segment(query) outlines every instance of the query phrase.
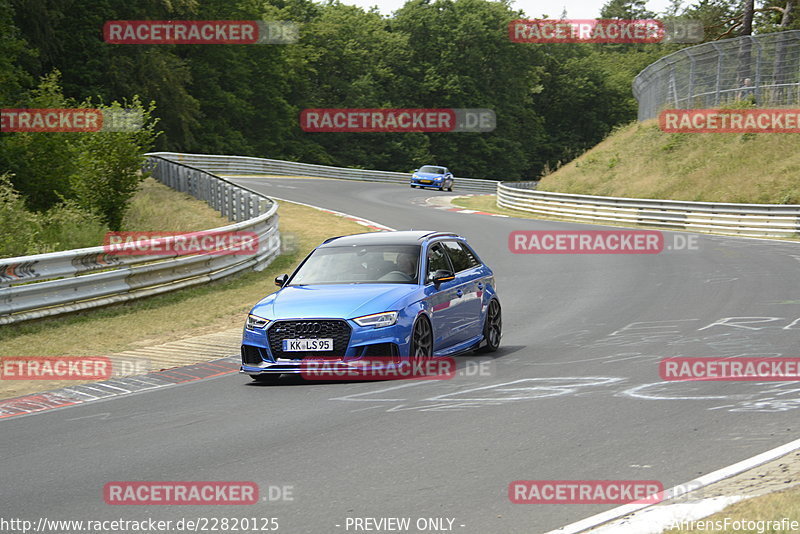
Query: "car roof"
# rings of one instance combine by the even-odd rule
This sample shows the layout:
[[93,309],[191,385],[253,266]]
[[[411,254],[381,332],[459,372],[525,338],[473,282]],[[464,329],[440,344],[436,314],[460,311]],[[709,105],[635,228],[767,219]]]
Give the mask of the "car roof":
[[424,241],[439,237],[446,237],[464,239],[460,236],[451,232],[412,230],[408,231],[372,232],[352,235],[335,237],[328,239],[319,247],[371,245],[419,245]]

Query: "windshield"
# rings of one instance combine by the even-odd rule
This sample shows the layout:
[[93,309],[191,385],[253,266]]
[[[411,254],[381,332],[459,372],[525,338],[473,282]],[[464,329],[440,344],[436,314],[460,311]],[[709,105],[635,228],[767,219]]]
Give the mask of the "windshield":
[[417,171],[420,173],[443,174],[447,173],[446,172],[445,168],[441,167],[431,166],[423,166]]
[[419,245],[371,245],[365,246],[327,247],[316,249],[292,277],[289,285],[336,284],[359,283],[417,283],[420,249]]

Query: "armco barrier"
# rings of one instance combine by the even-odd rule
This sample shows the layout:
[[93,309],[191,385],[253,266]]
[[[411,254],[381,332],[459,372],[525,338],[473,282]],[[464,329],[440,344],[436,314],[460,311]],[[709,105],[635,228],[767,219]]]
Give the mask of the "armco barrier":
[[524,211],[544,216],[583,221],[645,225],[705,232],[749,236],[772,236],[795,237],[800,236],[800,205],[713,203],[607,197],[559,193],[527,189],[524,184],[512,183],[499,183],[497,187],[497,204],[502,207]]
[[[191,154],[161,152],[150,154],[212,172],[231,175],[256,174],[279,176],[305,176],[376,182],[383,182],[409,184],[411,173],[409,173],[345,168],[252,157]],[[495,193],[498,182],[494,180],[455,177],[453,190],[458,191]]]
[[267,266],[280,252],[277,206],[271,199],[220,178],[208,172],[150,155],[145,166],[155,178],[172,187],[201,199],[236,223],[212,230],[216,232],[245,231],[257,233],[259,240],[258,252],[254,255],[212,255],[132,256],[108,254],[102,246],[0,260],[0,325],[85,309],[157,294],[214,280],[248,269],[260,270]]

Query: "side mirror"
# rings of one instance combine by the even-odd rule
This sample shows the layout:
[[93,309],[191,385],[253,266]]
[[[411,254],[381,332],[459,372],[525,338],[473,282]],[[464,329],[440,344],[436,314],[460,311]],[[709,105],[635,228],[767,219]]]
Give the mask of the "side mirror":
[[430,280],[434,283],[434,286],[438,289],[440,285],[444,282],[450,281],[455,279],[454,273],[448,270],[442,269],[435,271]]
[[281,287],[281,288],[285,285],[289,278],[288,274],[283,274],[283,275],[276,277],[274,281],[276,286]]
[[415,168],[412,172],[411,170],[412,174],[418,172],[419,169],[417,168],[416,170]]

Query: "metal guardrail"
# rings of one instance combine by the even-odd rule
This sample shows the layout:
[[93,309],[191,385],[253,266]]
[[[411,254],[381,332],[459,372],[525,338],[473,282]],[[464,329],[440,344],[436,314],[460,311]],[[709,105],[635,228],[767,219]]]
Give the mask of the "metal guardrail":
[[752,99],[757,106],[762,108],[800,105],[800,29],[709,42],[686,48],[661,58],[644,69],[634,79],[633,92],[638,102],[638,121],[655,118],[661,110],[669,108],[681,109],[716,108],[739,100]]
[[149,156],[145,167],[155,178],[169,186],[203,200],[236,223],[208,231],[219,232],[240,231],[255,232],[258,237],[258,251],[253,255],[164,255],[132,256],[109,253],[102,246],[0,260],[0,324],[7,324],[96,307],[162,293],[211,281],[248,269],[262,270],[280,253],[277,206],[271,199],[202,170],[194,168],[156,156]]
[[[232,175],[251,174],[262,174],[276,176],[305,176],[376,182],[409,184],[411,173],[355,169],[242,156],[227,156],[160,152],[150,154],[186,164],[212,172]],[[456,177],[454,181],[454,190],[472,192],[494,193],[499,182],[495,180]]]
[[800,237],[800,205],[715,203],[608,197],[570,194],[533,190],[525,188],[523,184],[509,183],[499,183],[497,189],[497,204],[502,207],[524,211],[544,216],[573,220],[653,226],[713,233],[732,234],[747,236],[771,236]]

